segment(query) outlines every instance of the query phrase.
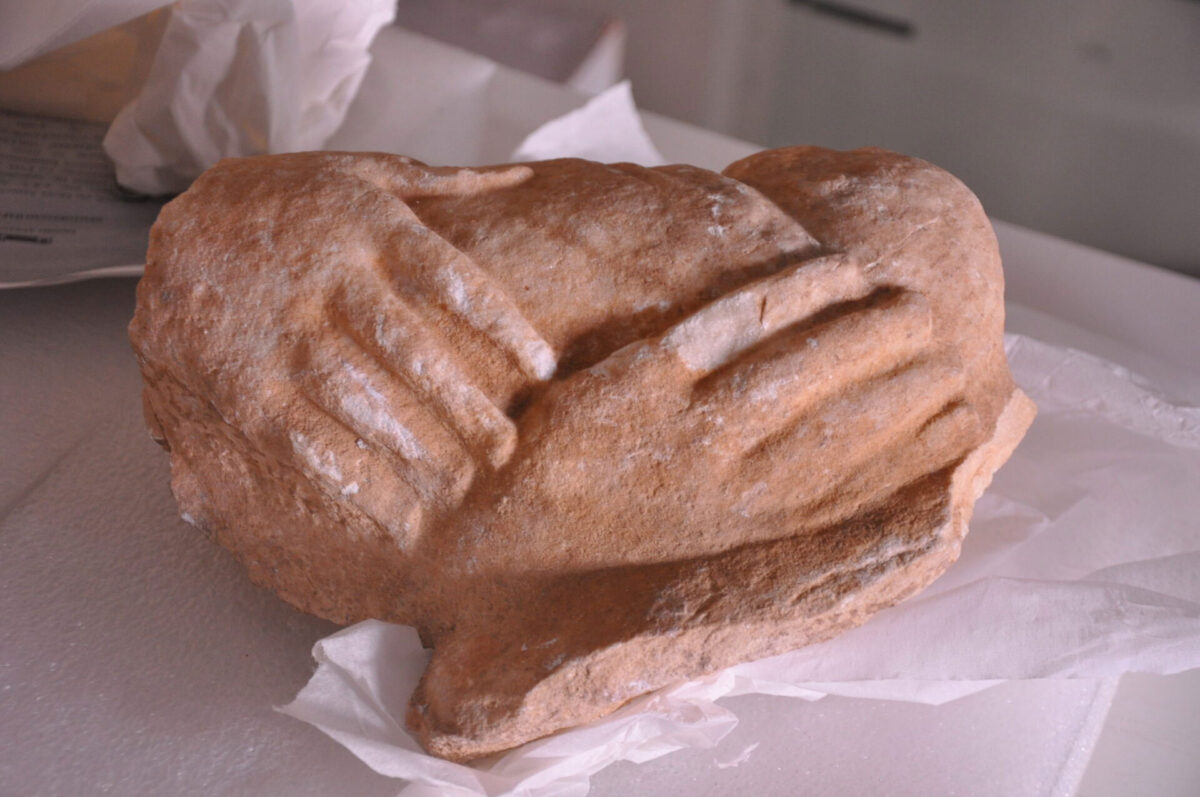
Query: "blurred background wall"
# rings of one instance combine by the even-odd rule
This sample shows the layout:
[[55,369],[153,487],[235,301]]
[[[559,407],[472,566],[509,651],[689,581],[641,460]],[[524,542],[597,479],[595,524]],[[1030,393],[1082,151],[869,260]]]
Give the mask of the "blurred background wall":
[[952,0],[653,0],[571,0],[574,4],[622,18],[627,32],[625,68],[640,106],[768,146],[809,143],[839,148],[877,145],[924,157],[959,175],[975,190],[993,216],[1148,262],[1200,276],[1200,3],[1195,0],[999,0],[984,3]]
[[[962,177],[994,217],[1200,277],[1200,0],[595,0],[397,0],[397,23],[585,92],[599,92],[625,74],[632,79],[636,101],[644,108],[763,145],[816,144],[838,148],[877,145],[927,158]],[[108,121],[143,81],[167,16],[151,13],[0,74],[0,107],[24,112]]]

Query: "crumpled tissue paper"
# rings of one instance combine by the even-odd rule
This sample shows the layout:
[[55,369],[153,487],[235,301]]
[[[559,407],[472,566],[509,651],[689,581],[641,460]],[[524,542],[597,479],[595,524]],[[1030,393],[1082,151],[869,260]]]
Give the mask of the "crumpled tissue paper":
[[320,149],[341,123],[370,62],[369,45],[380,28],[394,18],[394,4],[386,0],[361,0],[351,3],[317,0],[181,0],[174,6],[145,86],[134,100],[120,111],[104,139],[104,148],[114,162],[119,184],[138,193],[160,195],[181,192],[204,170],[223,157]]
[[428,660],[413,629],[368,620],[316,643],[317,673],[284,712],[318,726],[380,773],[412,781],[403,794],[567,796],[587,793],[587,777],[616,760],[645,761],[684,747],[711,747],[733,729],[737,717],[713,702],[727,695],[759,693],[816,699],[830,694],[939,704],[1013,678],[1110,678],[1125,672],[1178,672],[1200,666],[1200,538],[1195,527],[1200,505],[1200,408],[1172,405],[1125,369],[1087,354],[1011,334],[1005,339],[1015,378],[1040,408],[1029,434],[978,504],[960,560],[926,591],[833,640],[768,659],[737,665],[707,678],[640,697],[604,718],[464,767],[426,754],[402,725],[408,698]]
[[736,725],[736,716],[715,702],[722,697],[753,692],[813,699],[831,694],[940,704],[1008,679],[1109,678],[1131,671],[1168,674],[1200,666],[1200,490],[1200,408],[1170,403],[1128,370],[1086,354],[1011,334],[1005,342],[1014,376],[1041,408],[1029,434],[979,502],[960,560],[925,592],[833,640],[768,659],[738,665],[703,679],[640,697],[605,718],[465,766],[426,755],[403,726],[407,700],[428,660],[413,629],[368,620],[320,641],[313,650],[319,669],[293,702],[280,710],[320,728],[382,774],[410,781],[404,797],[434,794],[551,797],[587,794],[589,776],[616,760],[644,761],[684,747],[714,746]]
[[661,165],[665,162],[644,128],[634,102],[630,82],[626,80],[598,94],[580,108],[543,125],[531,133],[518,147],[512,157],[513,161],[534,161],[561,157],[568,152],[570,156],[605,162],[630,162],[649,167]]
[[[588,792],[590,775],[619,760],[643,762],[685,747],[713,747],[736,726],[737,717],[715,701],[727,696],[761,693],[815,700],[830,695],[941,704],[1006,680],[1052,678],[1111,678],[1131,671],[1169,674],[1200,666],[1200,489],[1200,408],[1171,403],[1135,373],[1091,355],[1008,334],[1005,346],[1015,379],[1040,407],[1029,434],[980,500],[959,561],[926,591],[830,641],[764,660],[744,663],[702,679],[639,697],[606,717],[464,766],[427,755],[403,725],[407,701],[429,659],[413,629],[369,620],[319,641],[312,651],[319,668],[294,701],[279,710],[320,728],[381,774],[409,781],[402,795],[578,797]],[[535,131],[519,146],[513,159],[574,156],[656,162],[627,86],[620,86]]]
[[499,67],[486,58],[461,51],[391,25],[380,32],[372,46],[373,62],[341,127],[327,143],[328,149],[400,153],[434,165],[470,166],[491,164],[504,160],[523,161],[564,157],[583,157],[609,162],[626,160],[651,167],[665,162],[644,128],[627,81],[607,89],[574,110],[550,120],[530,132],[531,122],[553,116],[553,112],[540,116],[544,107],[537,103],[507,108],[515,96],[552,96],[567,92],[540,86],[533,92],[515,91],[510,83],[536,80]]
[[494,121],[489,114],[488,91],[498,71],[497,63],[391,25],[380,31],[371,47],[372,63],[340,129],[325,143],[329,150],[397,153],[437,165],[479,165],[479,152],[494,134]]

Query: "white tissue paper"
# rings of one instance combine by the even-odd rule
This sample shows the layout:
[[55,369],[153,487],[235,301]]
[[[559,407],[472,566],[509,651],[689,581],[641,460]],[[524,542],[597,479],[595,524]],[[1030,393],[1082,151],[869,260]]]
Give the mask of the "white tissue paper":
[[[627,84],[612,88],[568,114],[529,133],[544,107],[508,106],[515,92],[510,81],[536,79],[502,72],[495,63],[388,24],[378,31],[370,48],[371,63],[337,131],[320,146],[331,150],[396,152],[434,164],[475,165],[539,157],[589,156],[607,162],[623,160],[652,165],[664,161],[645,131]],[[22,119],[14,123],[34,127],[18,141],[0,125],[0,151],[7,142],[21,145],[25,157],[40,144],[46,159],[58,156],[58,167],[35,172],[38,182],[49,180],[89,200],[86,205],[57,199],[39,211],[95,220],[90,226],[76,222],[67,235],[60,222],[53,245],[31,249],[28,244],[0,240],[0,289],[117,274],[138,276],[147,233],[157,211],[158,203],[132,203],[116,198],[92,125],[55,120]],[[185,152],[183,163],[200,163],[227,153],[221,147],[237,144],[220,123],[213,128],[224,138],[214,138],[201,129],[194,140],[180,141],[178,134],[192,128],[172,129],[180,115],[169,109],[154,115],[144,92],[108,135],[108,148],[125,150],[143,165],[125,171],[144,171],[148,180],[190,180],[191,168],[158,166],[173,151]],[[199,49],[227,49],[236,24],[214,25],[208,34],[217,44]],[[254,58],[231,70],[223,80],[231,86],[253,81]],[[120,132],[143,116],[169,125],[161,141],[146,128],[135,127],[128,136]],[[539,86],[533,96],[552,95],[555,105],[571,98],[565,90]],[[66,131],[80,129],[70,160],[61,160]],[[68,180],[63,169],[79,161],[98,165]],[[183,85],[212,83],[212,76],[172,75]],[[166,189],[166,182],[141,183],[140,190],[154,193]],[[33,200],[9,191],[13,211]],[[212,58],[196,58],[190,66],[201,71],[212,68]],[[204,108],[221,123],[225,108]],[[0,233],[30,231],[0,224]],[[252,115],[243,127],[248,131],[259,124]],[[246,35],[253,44],[258,41],[253,24]],[[362,30],[365,38],[378,17]],[[13,187],[0,178],[0,190]]]
[[394,5],[388,0],[358,0],[350,4],[330,0],[179,0],[173,10],[145,86],[137,97],[118,114],[105,139],[104,148],[115,163],[118,183],[149,196],[181,192],[204,170],[223,157],[320,149],[341,123],[371,60],[367,49],[378,30],[393,19]]
[[489,119],[487,93],[499,66],[491,60],[437,42],[392,25],[381,30],[372,46],[372,63],[341,128],[325,144],[329,150],[398,153],[435,165],[478,165],[480,149],[493,134],[494,119]]
[[512,161],[535,161],[567,156],[606,162],[630,162],[646,166],[657,166],[665,162],[646,132],[634,103],[630,82],[626,80],[592,98],[583,106],[543,125],[526,137],[512,156]]
[[926,591],[833,640],[769,659],[741,664],[706,678],[640,697],[605,718],[465,766],[426,755],[403,727],[407,699],[428,659],[412,629],[368,620],[320,641],[313,650],[319,666],[311,681],[283,711],[326,731],[379,773],[411,781],[402,795],[520,795],[544,797],[587,794],[589,776],[616,760],[644,761],[684,747],[712,747],[736,725],[736,717],[715,702],[722,697],[753,692],[814,699],[830,694],[940,704],[1008,679],[1110,678],[1126,672],[1173,673],[1200,666],[1200,408],[1173,404],[1128,370],[1086,354],[1010,334],[1005,345],[1016,380],[1039,405],[1039,415],[1027,436],[979,502],[959,561]]

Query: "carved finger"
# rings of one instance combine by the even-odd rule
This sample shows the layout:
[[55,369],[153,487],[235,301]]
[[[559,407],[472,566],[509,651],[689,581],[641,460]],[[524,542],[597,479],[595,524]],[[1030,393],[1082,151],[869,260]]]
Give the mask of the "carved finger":
[[385,258],[402,264],[415,278],[411,285],[426,300],[445,310],[453,318],[482,334],[514,363],[527,378],[544,381],[552,376],[557,366],[556,355],[548,343],[542,338],[499,284],[467,256],[428,227],[405,205],[403,210],[408,222],[389,239],[385,251]]
[[407,385],[439,418],[444,426],[459,438],[474,457],[497,469],[510,458],[516,446],[517,436],[515,425],[468,377],[459,365],[454,353],[424,321],[394,293],[382,286],[360,286],[354,293],[344,289],[334,300],[333,309],[336,322],[388,370]]
[[693,396],[693,407],[708,416],[754,441],[784,425],[809,406],[846,387],[897,368],[929,347],[932,337],[932,317],[926,300],[920,294],[904,291],[879,292],[861,301],[837,304],[820,314],[811,325],[797,324],[698,383]]
[[963,402],[963,370],[957,362],[920,360],[861,384],[858,389],[829,399],[786,429],[757,443],[746,455],[745,479],[750,485],[767,479],[780,468],[787,468],[797,489],[788,504],[812,512],[836,496],[828,510],[836,515],[858,505],[860,497],[880,494],[885,485],[892,490],[948,465],[978,443],[979,423],[975,412]]
[[777,273],[750,283],[716,300],[673,327],[662,337],[662,345],[676,353],[700,379],[780,330],[805,320],[830,305],[862,298],[870,291],[869,285],[857,264],[838,254],[801,262]]
[[364,440],[320,407],[301,397],[290,417],[286,437],[297,467],[309,476],[310,480],[336,501],[348,501],[372,519],[403,547],[419,532],[423,517],[423,502],[419,493],[390,466],[380,467],[379,454],[372,452]]
[[349,164],[348,170],[360,178],[405,202],[421,197],[479,194],[515,186],[533,177],[533,170],[528,166],[516,165],[505,168],[481,169],[442,167],[431,167],[407,157],[396,155],[382,155],[372,158],[357,155]]
[[815,501],[800,502],[797,508],[809,522],[818,522],[824,514],[828,523],[841,518],[849,507],[860,506],[893,494],[927,476],[938,473],[957,464],[982,439],[982,428],[976,409],[962,401],[952,400],[918,423],[908,417],[903,434],[887,437],[873,456],[854,458],[836,474]]
[[473,461],[461,444],[405,384],[380,367],[348,337],[335,333],[314,343],[301,346],[296,355],[296,374],[304,394],[318,407],[345,426],[356,447],[366,450],[373,447],[386,454],[390,467],[425,500],[438,503],[457,501],[465,491],[474,473]]

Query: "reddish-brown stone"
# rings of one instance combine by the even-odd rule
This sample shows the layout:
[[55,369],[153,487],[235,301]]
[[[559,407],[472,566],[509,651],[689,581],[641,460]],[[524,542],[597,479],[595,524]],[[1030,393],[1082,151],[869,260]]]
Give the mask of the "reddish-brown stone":
[[131,335],[144,375],[147,422],[171,453],[173,488],[183,513],[242,559],[252,578],[303,610],[343,623],[371,617],[416,625],[435,650],[407,718],[430,751],[459,761],[482,756],[603,715],[639,693],[827,638],[925,587],[956,558],[974,502],[1034,417],[1033,405],[1012,383],[1003,352],[1003,282],[994,234],[975,197],[953,177],[924,162],[880,150],[794,148],[760,153],[717,173],[683,165],[654,168],[564,160],[476,169],[433,168],[399,156],[312,153],[222,161],[165,208],[154,228]]

